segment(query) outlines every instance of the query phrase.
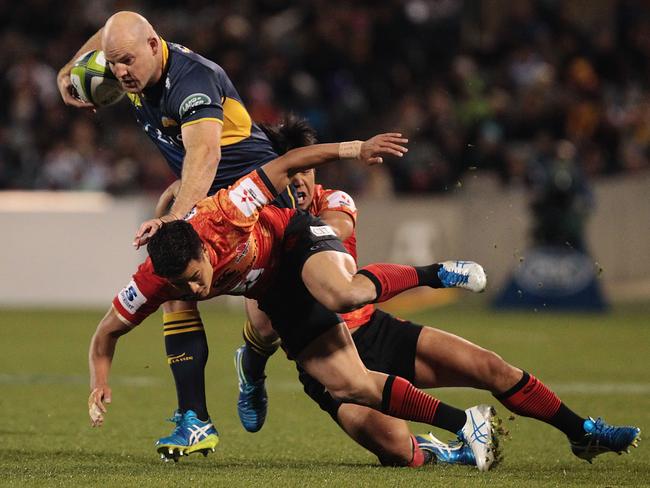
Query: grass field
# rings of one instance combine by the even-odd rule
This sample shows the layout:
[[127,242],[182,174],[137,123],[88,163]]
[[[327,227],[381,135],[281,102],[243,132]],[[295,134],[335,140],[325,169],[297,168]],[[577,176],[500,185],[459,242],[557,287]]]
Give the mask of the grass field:
[[[87,417],[87,343],[103,312],[55,311],[0,311],[0,410],[4,416],[0,428],[0,484],[22,486],[399,486],[650,486],[650,452],[644,443],[629,456],[603,455],[591,465],[572,456],[564,436],[546,425],[524,418],[505,422],[512,435],[502,443],[505,461],[488,474],[461,467],[428,467],[416,470],[379,467],[374,457],[350,441],[302,392],[292,365],[280,353],[270,361],[268,386],[270,398],[269,417],[261,433],[249,434],[240,427],[235,407],[237,390],[232,360],[233,351],[240,343],[241,314],[211,308],[203,313],[212,352],[207,371],[209,405],[222,439],[215,454],[182,459],[178,464],[160,462],[152,445],[155,439],[171,431],[172,424],[164,422],[176,406],[172,380],[167,368],[158,318],[151,319],[119,342],[112,379],[113,401],[104,428],[90,429]],[[408,316],[422,323],[437,325],[499,352],[509,361],[533,372],[554,388],[569,405],[583,415],[603,416],[611,423],[635,424],[647,432],[650,426],[650,304],[618,307],[606,315],[503,314],[487,311],[480,303],[458,304]],[[476,403],[496,401],[487,393],[471,390],[448,389],[433,392],[437,397],[464,408]],[[424,431],[426,426],[414,424],[414,430]]]

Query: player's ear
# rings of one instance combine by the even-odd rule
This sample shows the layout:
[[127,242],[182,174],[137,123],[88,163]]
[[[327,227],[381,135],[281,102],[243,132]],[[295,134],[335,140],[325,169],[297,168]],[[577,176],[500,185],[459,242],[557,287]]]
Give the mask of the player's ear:
[[148,39],[148,44],[152,50],[153,55],[157,55],[159,48],[160,50],[160,44],[159,40],[157,36],[153,36],[149,38]]

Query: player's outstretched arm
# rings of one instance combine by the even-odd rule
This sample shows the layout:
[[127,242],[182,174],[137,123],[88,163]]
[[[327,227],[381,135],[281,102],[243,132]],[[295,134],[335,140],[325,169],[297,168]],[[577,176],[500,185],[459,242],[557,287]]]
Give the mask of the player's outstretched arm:
[[188,124],[182,128],[182,138],[186,153],[184,158],[180,186],[175,194],[173,203],[168,213],[160,217],[148,220],[141,224],[134,238],[133,244],[136,249],[146,244],[164,222],[182,219],[198,201],[206,197],[216,174],[221,156],[221,148],[220,144],[222,132],[222,124],[215,120],[205,120],[195,124]]
[[409,150],[402,145],[409,141],[399,133],[387,133],[374,136],[366,141],[355,141],[336,143],[318,144],[291,150],[278,158],[266,164],[262,168],[277,192],[283,191],[290,182],[290,178],[294,173],[308,169],[315,168],[331,161],[343,159],[358,159],[369,165],[379,164],[383,162],[383,156],[394,156],[401,157]]
[[89,413],[92,426],[102,426],[104,419],[104,415],[107,411],[106,404],[110,404],[112,400],[112,394],[108,382],[110,370],[118,338],[132,329],[121,321],[112,306],[100,322],[91,340],[89,352],[90,386],[91,391],[88,401]]
[[65,104],[79,108],[83,108],[94,109],[93,104],[81,101],[75,95],[74,89],[70,77],[70,73],[76,59],[86,52],[93,50],[101,49],[101,42],[102,28],[89,39],[77,52],[68,63],[65,64],[59,71],[57,77],[57,83],[60,94]]

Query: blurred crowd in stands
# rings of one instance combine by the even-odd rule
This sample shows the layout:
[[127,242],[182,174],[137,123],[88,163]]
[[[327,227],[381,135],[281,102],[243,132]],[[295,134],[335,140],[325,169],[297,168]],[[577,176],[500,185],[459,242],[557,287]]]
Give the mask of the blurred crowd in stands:
[[323,141],[364,138],[379,131],[398,130],[410,137],[410,151],[404,159],[388,161],[381,170],[368,172],[351,163],[323,169],[320,179],[356,194],[417,193],[443,192],[455,187],[472,171],[492,171],[504,185],[524,184],[549,165],[562,161],[571,166],[571,173],[589,179],[650,169],[650,4],[641,0],[596,0],[589,2],[550,0],[384,0],[380,1],[300,0],[139,0],[23,0],[19,2],[0,2],[0,85],[4,100],[0,109],[0,189],[59,189],[104,190],[117,194],[160,191],[173,179],[160,154],[134,122],[127,101],[95,113],[65,107],[56,86],[56,72],[116,10],[136,10],[147,17],[164,39],[180,43],[222,65],[236,85],[255,121],[275,122],[288,110],[310,119]]

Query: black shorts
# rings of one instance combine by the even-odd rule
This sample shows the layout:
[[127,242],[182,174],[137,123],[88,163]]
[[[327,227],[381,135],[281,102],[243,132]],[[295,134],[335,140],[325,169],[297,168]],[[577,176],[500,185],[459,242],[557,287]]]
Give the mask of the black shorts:
[[[376,310],[367,324],[357,329],[352,336],[362,361],[367,369],[402,377],[411,382],[414,382],[417,342],[423,326],[398,319],[380,310]],[[309,375],[297,365],[300,380],[306,393],[325,411],[329,413],[335,421],[340,402],[332,398],[323,385]]]
[[301,275],[304,264],[311,255],[326,251],[348,252],[330,227],[325,225],[320,219],[302,211],[298,211],[291,219],[285,232],[283,253],[276,279],[267,293],[258,301],[260,309],[267,313],[271,320],[274,328],[281,338],[283,347],[290,358],[294,358],[310,343],[329,329],[342,322],[340,316],[324,307],[312,296],[303,283]]

